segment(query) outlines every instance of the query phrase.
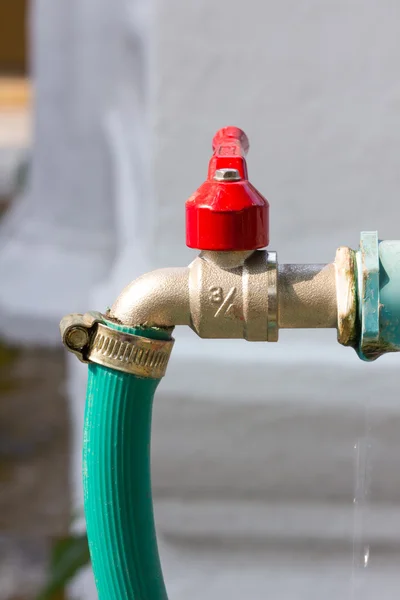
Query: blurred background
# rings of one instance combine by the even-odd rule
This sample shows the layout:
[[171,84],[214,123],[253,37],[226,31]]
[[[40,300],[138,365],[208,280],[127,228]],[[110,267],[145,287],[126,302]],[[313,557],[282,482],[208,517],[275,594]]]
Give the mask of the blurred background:
[[[135,0],[0,0],[0,600],[96,599],[85,539],[80,471],[81,435],[87,369],[61,350],[57,323],[65,313],[105,309],[129,280],[156,267],[186,265],[194,255],[184,244],[184,201],[205,180],[213,133],[225,124],[242,127],[250,137],[249,178],[271,202],[271,244],[281,262],[331,262],[339,245],[358,247],[359,231],[377,229],[381,239],[399,239],[400,141],[400,4],[395,0],[228,1]],[[156,520],[163,563],[170,599],[214,600],[244,598],[384,600],[397,599],[400,580],[400,417],[398,356],[386,356],[371,364],[361,363],[353,351],[337,345],[334,331],[281,331],[279,345],[200,340],[189,331],[177,329],[172,361],[156,397],[152,462]]]

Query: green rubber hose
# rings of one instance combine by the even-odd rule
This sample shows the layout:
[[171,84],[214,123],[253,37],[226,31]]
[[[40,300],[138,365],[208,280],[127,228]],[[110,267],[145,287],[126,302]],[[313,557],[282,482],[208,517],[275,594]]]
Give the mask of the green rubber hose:
[[[159,380],[141,378],[92,363],[89,368],[84,431],[83,454],[84,503],[89,545],[99,600],[167,600],[158,551],[154,522],[150,470],[150,451],[152,402]],[[169,339],[165,332],[155,330],[141,330],[123,327],[108,323],[112,328],[150,338]]]

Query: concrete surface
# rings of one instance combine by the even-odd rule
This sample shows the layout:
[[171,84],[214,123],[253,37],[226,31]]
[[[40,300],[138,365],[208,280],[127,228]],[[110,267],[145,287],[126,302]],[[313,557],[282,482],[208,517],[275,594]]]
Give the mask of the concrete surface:
[[69,460],[70,425],[67,402],[63,393],[65,371],[62,351],[38,349],[24,350],[7,349],[0,342],[0,600],[33,600],[46,579],[52,545],[55,540],[68,535],[71,519]]

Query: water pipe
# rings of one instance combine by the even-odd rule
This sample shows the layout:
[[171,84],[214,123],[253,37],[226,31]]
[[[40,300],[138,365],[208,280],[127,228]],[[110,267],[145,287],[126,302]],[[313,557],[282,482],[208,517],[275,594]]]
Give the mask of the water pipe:
[[336,328],[339,343],[354,348],[361,359],[371,361],[386,353],[400,351],[400,241],[379,241],[376,232],[363,232],[358,250],[340,246],[331,264],[278,264],[277,253],[266,249],[269,243],[269,204],[248,180],[246,159],[249,143],[246,134],[236,127],[225,127],[215,135],[207,179],[186,202],[186,240],[189,247],[199,249],[201,254],[187,267],[160,269],[144,275],[127,286],[106,313],[70,314],[60,324],[63,341],[67,348],[89,366],[83,445],[84,503],[92,565],[100,600],[167,600],[157,547],[152,504],[150,466],[151,415],[154,392],[165,373],[174,342],[172,332],[176,325],[188,325],[202,338],[243,338],[250,341],[277,342],[280,328]]

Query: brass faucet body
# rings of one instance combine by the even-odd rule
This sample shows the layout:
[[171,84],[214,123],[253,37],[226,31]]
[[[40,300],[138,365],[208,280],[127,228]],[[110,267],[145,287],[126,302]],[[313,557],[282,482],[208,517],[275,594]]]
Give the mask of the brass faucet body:
[[277,341],[279,328],[338,328],[338,340],[348,346],[354,334],[355,310],[354,276],[351,249],[339,248],[335,262],[328,264],[290,264],[278,265],[276,253],[265,250],[250,252],[203,252],[187,267],[156,270],[140,277],[124,289],[107,314],[107,318],[128,326],[136,326],[169,328],[178,325],[189,325],[201,338],[242,338],[252,341]]

